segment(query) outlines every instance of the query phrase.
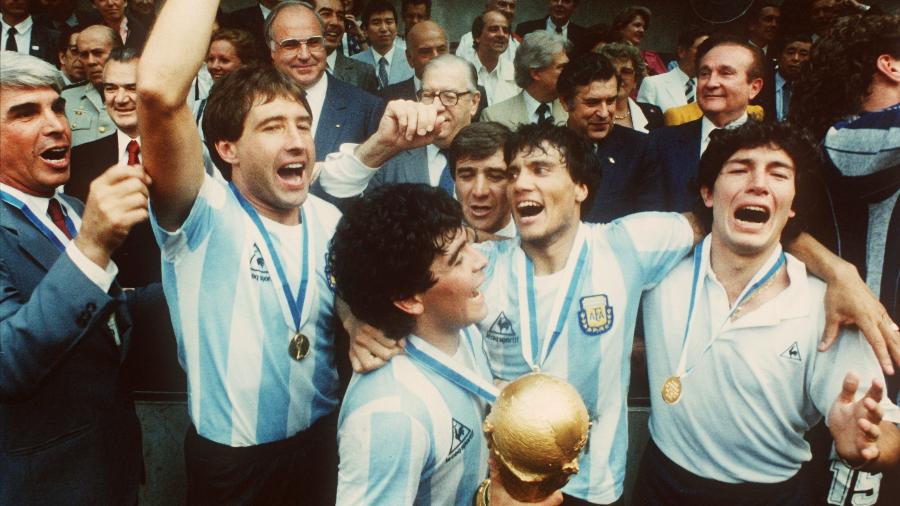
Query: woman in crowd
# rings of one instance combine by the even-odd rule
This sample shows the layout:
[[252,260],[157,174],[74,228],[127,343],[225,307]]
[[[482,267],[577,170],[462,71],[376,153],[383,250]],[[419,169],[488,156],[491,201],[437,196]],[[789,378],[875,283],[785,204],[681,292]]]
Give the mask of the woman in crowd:
[[640,81],[646,76],[646,68],[645,63],[638,49],[634,46],[623,43],[610,43],[602,46],[597,52],[607,57],[616,69],[620,79],[620,83],[614,116],[614,123],[645,133],[664,124],[663,114],[659,107],[643,102],[637,102],[630,97],[639,87]]
[[[628,43],[639,49],[644,36],[650,25],[651,12],[648,8],[641,6],[631,6],[618,13],[612,24],[610,32],[610,39]],[[641,55],[647,67],[647,75],[663,74],[667,71],[666,64],[657,53],[647,50],[641,50]]]

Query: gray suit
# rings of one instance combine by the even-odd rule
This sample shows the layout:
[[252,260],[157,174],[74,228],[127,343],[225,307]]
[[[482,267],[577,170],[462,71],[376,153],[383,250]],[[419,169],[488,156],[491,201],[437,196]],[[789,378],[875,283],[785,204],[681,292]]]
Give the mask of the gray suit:
[[428,166],[427,151],[424,146],[410,150],[401,152],[392,158],[379,169],[368,184],[367,191],[384,185],[402,183],[418,183],[430,185]]
[[65,112],[71,129],[72,139],[72,147],[96,140],[115,132],[116,128],[106,111],[101,95],[91,83],[89,82],[82,85],[66,89],[60,94],[65,101]]
[[338,79],[358,87],[374,95],[378,95],[378,80],[375,74],[373,67],[362,62],[346,57],[338,50],[336,50],[336,58],[332,75]]
[[[502,124],[514,131],[519,125],[531,122],[527,116],[526,105],[523,91],[515,96],[497,104],[488,107],[483,111],[480,121],[494,121]],[[561,105],[559,98],[553,102],[551,111],[555,123],[559,125],[563,125],[567,122],[568,115]]]

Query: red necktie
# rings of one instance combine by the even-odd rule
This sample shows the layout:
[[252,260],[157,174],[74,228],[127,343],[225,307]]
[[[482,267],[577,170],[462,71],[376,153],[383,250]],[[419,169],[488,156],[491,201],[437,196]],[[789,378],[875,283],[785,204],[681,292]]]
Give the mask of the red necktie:
[[132,140],[126,145],[126,150],[128,154],[128,165],[136,165],[141,163],[138,157],[140,151],[140,147],[136,140]]
[[54,223],[63,233],[68,239],[72,239],[67,226],[64,213],[60,202],[54,198],[50,198],[48,205],[48,213]]

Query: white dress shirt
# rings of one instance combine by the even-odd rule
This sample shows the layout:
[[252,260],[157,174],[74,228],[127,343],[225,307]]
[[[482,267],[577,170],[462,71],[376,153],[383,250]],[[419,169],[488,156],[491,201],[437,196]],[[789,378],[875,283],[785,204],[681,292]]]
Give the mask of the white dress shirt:
[[477,72],[478,82],[486,91],[488,105],[493,105],[501,102],[518,94],[522,90],[516,85],[513,65],[499,57],[497,64],[491,72],[481,63],[476,54],[476,63],[473,62]]
[[[127,164],[128,160],[128,154],[127,147],[130,141],[133,140],[137,141],[139,148],[141,145],[141,141],[140,136],[133,139],[118,128],[116,132],[118,147],[118,159],[120,164]],[[140,152],[137,157],[142,161],[142,155]]]
[[[557,25],[553,23],[552,19],[548,16],[546,20],[546,29],[552,33],[557,33]],[[561,32],[560,34],[563,38],[568,39],[568,31],[569,21],[567,21],[566,24],[561,27]]]
[[310,107],[314,121],[311,127],[311,134],[315,139],[318,123],[321,117],[321,112],[324,104],[325,96],[327,92],[327,78],[323,72],[322,77],[314,84],[306,89],[306,99]]
[[436,187],[439,185],[441,175],[447,164],[447,158],[440,152],[438,147],[432,144],[428,144],[426,147],[426,151],[428,163],[428,167],[429,181],[431,186]]
[[[721,128],[716,126],[704,115],[701,121],[701,142],[700,151],[701,157],[710,143],[710,133]],[[731,129],[739,127],[747,121],[748,117],[746,110],[742,115],[722,128]]]
[[30,54],[30,49],[31,35],[33,24],[32,16],[28,16],[25,20],[14,26],[8,25],[7,23],[0,21],[0,26],[2,26],[2,37],[0,41],[0,49],[5,50],[9,32],[11,27],[16,29],[15,39],[18,53],[27,55]]

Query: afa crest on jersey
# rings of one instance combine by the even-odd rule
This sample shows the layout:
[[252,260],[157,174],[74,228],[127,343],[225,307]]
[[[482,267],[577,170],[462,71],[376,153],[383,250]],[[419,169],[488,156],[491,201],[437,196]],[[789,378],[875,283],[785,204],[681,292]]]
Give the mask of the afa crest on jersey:
[[599,294],[580,298],[579,323],[583,332],[589,335],[598,335],[606,332],[612,327],[614,319],[613,307],[609,303],[608,298],[606,294]]

